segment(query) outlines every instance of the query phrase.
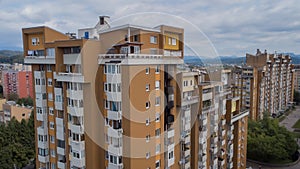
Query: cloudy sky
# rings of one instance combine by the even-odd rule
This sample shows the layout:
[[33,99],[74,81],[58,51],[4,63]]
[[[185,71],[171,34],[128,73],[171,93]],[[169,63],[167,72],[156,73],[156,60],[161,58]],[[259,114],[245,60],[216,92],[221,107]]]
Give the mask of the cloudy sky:
[[187,51],[193,51],[198,54],[207,56],[216,55],[230,55],[243,56],[247,53],[255,53],[257,48],[266,49],[271,52],[289,52],[300,53],[300,2],[297,0],[287,0],[283,1],[271,0],[212,0],[208,1],[196,0],[143,0],[139,1],[127,0],[71,0],[53,0],[49,1],[17,0],[0,0],[0,49],[22,49],[21,28],[42,25],[48,26],[63,32],[77,32],[78,28],[92,27],[96,24],[99,15],[110,15],[113,26],[124,23],[130,23],[141,24],[145,26],[155,26],[163,23],[184,28],[187,48],[192,49]]

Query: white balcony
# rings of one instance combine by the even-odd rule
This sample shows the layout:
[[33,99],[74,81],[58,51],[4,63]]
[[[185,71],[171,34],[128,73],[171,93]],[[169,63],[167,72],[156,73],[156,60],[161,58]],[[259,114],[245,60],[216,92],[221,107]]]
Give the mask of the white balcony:
[[189,149],[185,151],[184,152],[185,157],[189,156],[190,154],[190,150]]
[[213,145],[217,144],[218,140],[218,137],[215,137],[211,138],[211,144],[215,144]]
[[191,130],[191,126],[190,122],[187,122],[184,126],[184,130],[188,131]]
[[115,155],[117,155],[121,156],[123,152],[123,150],[122,146],[116,147],[112,145],[108,145],[108,152],[111,153]]
[[85,108],[81,107],[74,107],[68,106],[67,108],[67,112],[73,116],[80,117],[84,116],[84,110],[83,109]]
[[221,133],[222,135],[222,137],[224,137],[226,133],[225,129],[224,131],[223,129]]
[[176,143],[172,143],[172,144],[167,145],[168,149],[168,151],[170,151],[174,150],[175,144]]
[[164,50],[164,56],[171,57],[181,57],[182,55],[182,51],[178,50],[174,51],[170,50]]
[[82,152],[80,151],[85,150],[85,141],[74,141],[70,139],[72,138],[70,138],[69,142],[70,146],[71,144],[72,150],[77,150],[75,151]]
[[109,101],[122,101],[122,97],[121,92],[106,92],[108,102]]
[[206,126],[207,124],[207,117],[206,119],[200,120],[200,125],[202,126]]
[[63,102],[55,102],[55,109],[58,110],[64,110],[64,106]]
[[79,134],[83,134],[84,132],[84,126],[82,125],[78,125],[72,124],[70,121],[68,124],[68,129],[69,129],[73,132]]
[[49,155],[45,156],[38,155],[38,158],[39,162],[46,163],[50,162],[49,161]]
[[199,102],[199,97],[197,96],[189,96],[187,97],[182,99],[182,106],[184,106],[194,104]]
[[65,140],[64,135],[65,135],[64,132],[64,120],[61,118],[56,118],[56,135],[57,139],[61,140]]
[[35,100],[36,104],[35,102],[36,106],[37,107],[47,107],[47,100],[45,99],[37,99]]
[[85,166],[85,158],[78,158],[72,157],[70,161],[71,161],[71,169],[73,166],[79,168],[84,168]]
[[206,151],[207,147],[207,143],[205,141],[204,143],[200,143],[199,148],[204,151]]
[[[226,120],[224,118],[222,121],[222,125],[223,127],[226,123]],[[225,112],[226,112],[226,111],[225,110]]]
[[45,79],[45,71],[34,71],[34,78],[37,78],[42,79],[40,78]]
[[174,129],[169,129],[167,133],[168,138],[174,137],[175,133]]
[[232,169],[233,167],[233,162],[231,162],[227,164],[227,167],[228,169]]
[[38,141],[38,148],[46,149],[49,148],[49,145],[48,141]]
[[109,163],[108,165],[108,169],[123,169],[123,164],[117,164]]
[[41,121],[47,122],[47,114],[43,112],[41,113],[36,113],[36,120]]
[[41,127],[37,127],[37,133],[40,135],[48,135],[48,131],[47,127],[39,126]]
[[57,147],[57,154],[64,155],[65,155],[65,149],[60,147]]
[[54,57],[44,56],[26,56],[24,59],[24,63],[27,64],[55,64],[55,59]]
[[83,90],[67,90],[67,97],[71,98],[72,99],[83,99]]
[[79,53],[76,53],[72,54],[63,54],[63,60],[64,64],[68,64],[70,65],[75,64],[79,65],[77,64],[81,64],[81,54]]
[[208,93],[206,93],[202,94],[202,101],[211,100],[212,98],[212,93],[210,92]]
[[216,147],[212,147],[214,148],[211,148],[212,153],[215,155],[217,155],[218,152],[218,148]]
[[61,169],[65,169],[66,167],[66,163],[58,161],[57,164],[57,168]]
[[115,120],[121,120],[122,118],[122,112],[121,111],[117,112],[119,111],[114,111],[108,110],[107,113],[108,116],[107,117],[108,119]]
[[189,143],[190,141],[190,136],[186,136],[188,137],[185,137],[185,143]]
[[106,74],[106,82],[109,83],[121,83],[121,74]]
[[224,146],[225,144],[225,140],[222,140],[221,145]]
[[54,78],[58,80],[56,81],[67,82],[73,82],[82,83],[86,82],[84,80],[84,76],[80,73],[65,73],[59,72],[58,74],[54,74]]
[[46,93],[46,85],[35,85],[35,93]]
[[109,126],[108,128],[107,126],[107,134],[109,137],[120,138],[122,137],[123,129],[113,129],[113,128]]

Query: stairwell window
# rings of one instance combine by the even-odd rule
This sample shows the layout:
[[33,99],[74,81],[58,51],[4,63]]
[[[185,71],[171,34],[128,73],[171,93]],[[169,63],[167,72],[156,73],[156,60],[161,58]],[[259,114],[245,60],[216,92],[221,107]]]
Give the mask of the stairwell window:
[[160,89],[160,81],[155,81],[155,89],[158,90]]
[[157,36],[150,36],[150,43],[155,44],[157,44]]
[[149,109],[150,107],[150,102],[148,102],[150,101],[146,102],[146,109]]
[[39,44],[39,38],[36,37],[31,39],[33,47],[34,46],[40,45]]
[[146,125],[147,127],[150,123],[150,118],[147,118],[146,121]]
[[156,66],[155,73],[158,74],[160,73],[160,66],[158,66],[160,65]]
[[150,68],[148,66],[145,70],[147,75],[148,74],[150,73]]
[[150,85],[148,84],[146,84],[146,91],[150,91]]
[[146,155],[146,159],[149,159],[150,157],[150,152],[147,152]]

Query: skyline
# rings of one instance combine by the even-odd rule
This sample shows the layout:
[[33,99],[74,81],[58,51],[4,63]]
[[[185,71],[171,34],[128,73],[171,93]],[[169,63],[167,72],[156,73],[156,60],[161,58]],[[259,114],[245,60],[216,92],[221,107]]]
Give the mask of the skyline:
[[[226,2],[215,0],[213,2],[173,1],[142,1],[141,2],[129,1],[125,4],[120,3],[115,0],[107,2],[101,2],[92,0],[86,1],[84,5],[79,2],[62,2],[54,0],[50,2],[32,1],[31,0],[19,2],[14,0],[10,1],[4,0],[0,0],[0,4],[2,8],[0,11],[1,16],[0,21],[1,26],[0,33],[2,39],[0,42],[0,49],[22,49],[21,29],[25,27],[30,27],[38,25],[44,25],[58,30],[64,33],[69,32],[77,32],[77,29],[89,27],[93,27],[96,24],[98,15],[107,15],[111,17],[111,21],[116,24],[131,22],[138,23],[144,26],[153,25],[168,21],[167,23],[173,26],[183,27],[186,31],[185,44],[200,56],[243,56],[247,53],[253,53],[257,48],[266,49],[270,52],[287,52],[300,53],[300,49],[296,47],[300,45],[300,23],[297,19],[300,14],[296,12],[300,9],[295,0],[274,2],[269,0],[262,2],[258,1]],[[190,55],[190,50],[186,50],[186,55]],[[148,17],[151,21],[144,19],[144,17]]]

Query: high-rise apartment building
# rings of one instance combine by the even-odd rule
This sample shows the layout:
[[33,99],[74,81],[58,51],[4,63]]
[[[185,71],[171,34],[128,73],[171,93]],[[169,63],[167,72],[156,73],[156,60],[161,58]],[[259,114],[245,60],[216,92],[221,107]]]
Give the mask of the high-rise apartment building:
[[[23,39],[25,59],[25,63],[32,65],[34,88],[36,139],[37,168],[72,168],[77,169],[86,168],[90,169],[99,168],[117,169],[164,168],[176,169],[201,168],[233,168],[235,138],[240,141],[239,126],[231,127],[244,118],[236,117],[241,112],[239,108],[227,108],[239,105],[235,103],[227,104],[230,94],[223,91],[224,84],[228,79],[205,82],[205,75],[178,68],[183,62],[183,51],[184,29],[163,25],[152,28],[133,25],[125,25],[114,27],[107,25],[107,17],[100,17],[100,21],[94,28],[79,29],[79,40],[46,27],[23,28]],[[242,167],[246,162],[237,162]]]
[[233,92],[234,96],[239,96],[241,99],[241,104],[242,108],[250,110],[250,117],[255,120],[262,119],[264,113],[268,113],[273,116],[277,115],[284,112],[293,102],[294,82],[294,72],[292,68],[290,56],[282,54],[269,54],[265,51],[266,52],[262,53],[258,50],[256,55],[247,54],[246,59],[246,65],[241,67],[236,67],[232,76]]
[[11,94],[16,94],[20,97],[18,98],[25,98],[29,97],[33,98],[33,93],[32,76],[32,72],[27,70],[12,70],[8,69],[10,70],[2,70],[2,79],[3,91],[3,95],[4,97],[8,97]]
[[297,65],[294,65],[293,69],[294,67],[294,73],[295,71],[294,76],[295,76],[294,79],[294,89],[299,92],[300,92],[300,66],[298,63]]

